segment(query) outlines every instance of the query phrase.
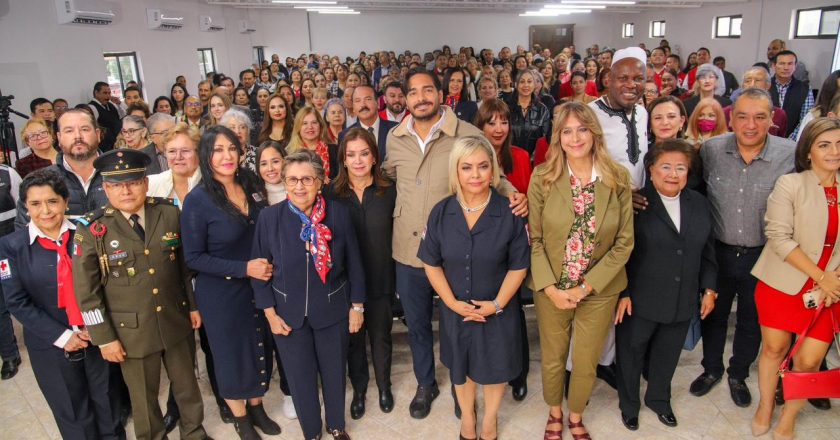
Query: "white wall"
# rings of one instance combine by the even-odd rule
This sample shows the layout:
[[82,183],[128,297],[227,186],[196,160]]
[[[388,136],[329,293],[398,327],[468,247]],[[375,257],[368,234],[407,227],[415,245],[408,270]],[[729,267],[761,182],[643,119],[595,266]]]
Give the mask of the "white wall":
[[[237,20],[246,16],[247,10],[209,6],[201,0],[169,0],[151,1],[119,0],[114,2],[119,8],[118,18],[111,25],[58,25],[54,0],[0,0],[0,87],[4,95],[12,94],[16,96],[12,107],[23,113],[29,113],[28,104],[31,99],[41,96],[51,99],[63,97],[73,104],[90,101],[93,83],[107,78],[102,53],[116,51],[136,51],[147,100],[152,101],[159,95],[167,95],[175,77],[181,73],[187,76],[190,93],[195,94],[200,75],[196,49],[202,47],[214,47],[218,70],[235,73],[251,62],[251,35],[238,33]],[[146,20],[146,7],[158,7],[183,12],[187,18],[184,28],[173,32],[148,30]],[[198,14],[211,14],[225,17],[227,30],[218,32],[201,32],[198,28]],[[21,120],[16,117],[12,120],[20,129]]]
[[[747,3],[728,5],[705,5],[701,8],[681,9],[664,9],[660,11],[635,14],[615,14],[618,24],[610,34],[612,42],[619,47],[644,42],[649,50],[659,44],[660,38],[647,38],[650,20],[666,20],[666,36],[672,48],[681,54],[685,63],[685,56],[702,46],[709,48],[713,56],[724,56],[727,61],[727,69],[739,77],[749,67],[757,61],[766,61],[766,48],[771,40],[777,38],[787,40],[787,47],[796,52],[800,60],[805,63],[810,73],[811,87],[818,89],[830,71],[835,39],[792,39],[791,29],[794,10],[839,4],[836,0],[752,0]],[[714,17],[719,16],[743,14],[742,35],[739,39],[712,39]],[[621,39],[621,23],[634,22],[636,39]]]

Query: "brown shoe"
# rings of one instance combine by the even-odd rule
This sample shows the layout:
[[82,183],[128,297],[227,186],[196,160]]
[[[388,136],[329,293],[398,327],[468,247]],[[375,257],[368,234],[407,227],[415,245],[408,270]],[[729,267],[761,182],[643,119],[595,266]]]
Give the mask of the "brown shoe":
[[[592,440],[588,432],[580,434],[571,433],[574,440]],[[577,422],[573,422],[569,421],[568,426],[570,430],[573,429],[580,428],[585,430],[586,429],[582,421]]]
[[346,431],[337,429],[332,429],[334,430],[330,430],[330,434],[332,435],[334,440],[351,440],[351,438],[349,435]]
[[[561,417],[554,417],[550,412],[546,425],[544,436],[544,440],[562,440],[563,422],[562,414]],[[553,424],[560,424],[560,430],[550,429],[549,426]]]

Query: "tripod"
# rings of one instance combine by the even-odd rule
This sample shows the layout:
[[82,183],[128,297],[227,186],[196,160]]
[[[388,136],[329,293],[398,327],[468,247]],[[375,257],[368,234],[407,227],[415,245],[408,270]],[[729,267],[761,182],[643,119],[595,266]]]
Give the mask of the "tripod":
[[9,114],[13,113],[25,119],[30,119],[27,115],[18,112],[11,108],[11,100],[14,99],[14,95],[3,96],[0,93],[0,146],[2,149],[3,158],[6,165],[11,166],[11,154],[13,151],[17,159],[19,155],[16,137],[14,124],[9,120]]

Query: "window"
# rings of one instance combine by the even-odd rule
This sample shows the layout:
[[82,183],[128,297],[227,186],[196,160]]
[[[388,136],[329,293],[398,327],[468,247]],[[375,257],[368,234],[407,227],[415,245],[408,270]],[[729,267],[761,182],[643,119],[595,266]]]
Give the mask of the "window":
[[831,6],[833,7],[816,8],[796,11],[795,33],[794,38],[808,38],[812,39],[827,38],[836,38],[840,24],[840,6]]
[[121,53],[104,53],[104,60],[106,64],[107,81],[111,89],[111,95],[122,99],[124,90],[128,82],[135,81],[142,87],[142,81],[139,74],[136,52],[123,52]]
[[650,38],[665,38],[665,28],[666,22],[663,20],[657,20],[655,21],[651,21],[650,26]]
[[632,23],[624,23],[622,26],[622,38],[633,38],[634,36],[634,24]]
[[714,34],[714,38],[740,38],[741,34],[742,19],[742,15],[734,15],[732,16],[721,16],[715,18]]
[[211,72],[215,72],[215,63],[214,52],[212,48],[198,48],[198,60],[200,73],[202,78],[205,78],[207,74]]

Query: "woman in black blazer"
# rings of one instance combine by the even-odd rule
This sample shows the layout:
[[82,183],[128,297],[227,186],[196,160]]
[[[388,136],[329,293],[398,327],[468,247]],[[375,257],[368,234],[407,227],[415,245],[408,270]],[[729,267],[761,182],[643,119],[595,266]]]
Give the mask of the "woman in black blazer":
[[459,119],[471,123],[474,119],[478,108],[476,103],[470,100],[466,85],[466,80],[467,76],[464,71],[459,68],[451,68],[446,70],[443,80],[442,87],[444,94],[443,104],[449,106],[455,113]]
[[649,355],[648,386],[644,404],[656,412],[661,423],[672,428],[678,424],[670,404],[670,386],[690,324],[700,303],[700,318],[705,318],[714,308],[717,265],[714,252],[713,221],[710,206],[701,194],[685,187],[695,154],[690,144],[680,139],[669,139],[656,144],[649,154],[647,169],[652,181],[640,191],[649,201],[648,208],[637,213],[634,223],[635,246],[627,266],[628,286],[618,304],[616,318],[617,380],[622,421],[629,430],[638,429],[640,375]]
[[341,203],[327,200],[321,195],[320,190],[326,177],[322,161],[315,151],[302,150],[286,156],[282,174],[289,199],[264,209],[258,219],[253,244],[253,258],[266,258],[273,266],[272,277],[266,281],[252,279],[257,307],[264,309],[287,375],[300,424],[306,439],[319,438],[322,430],[318,385],[320,376],[328,432],[337,440],[349,440],[344,417],[346,377],[345,370],[350,333],[357,333],[363,324],[365,293],[365,276],[355,231],[349,211]]

